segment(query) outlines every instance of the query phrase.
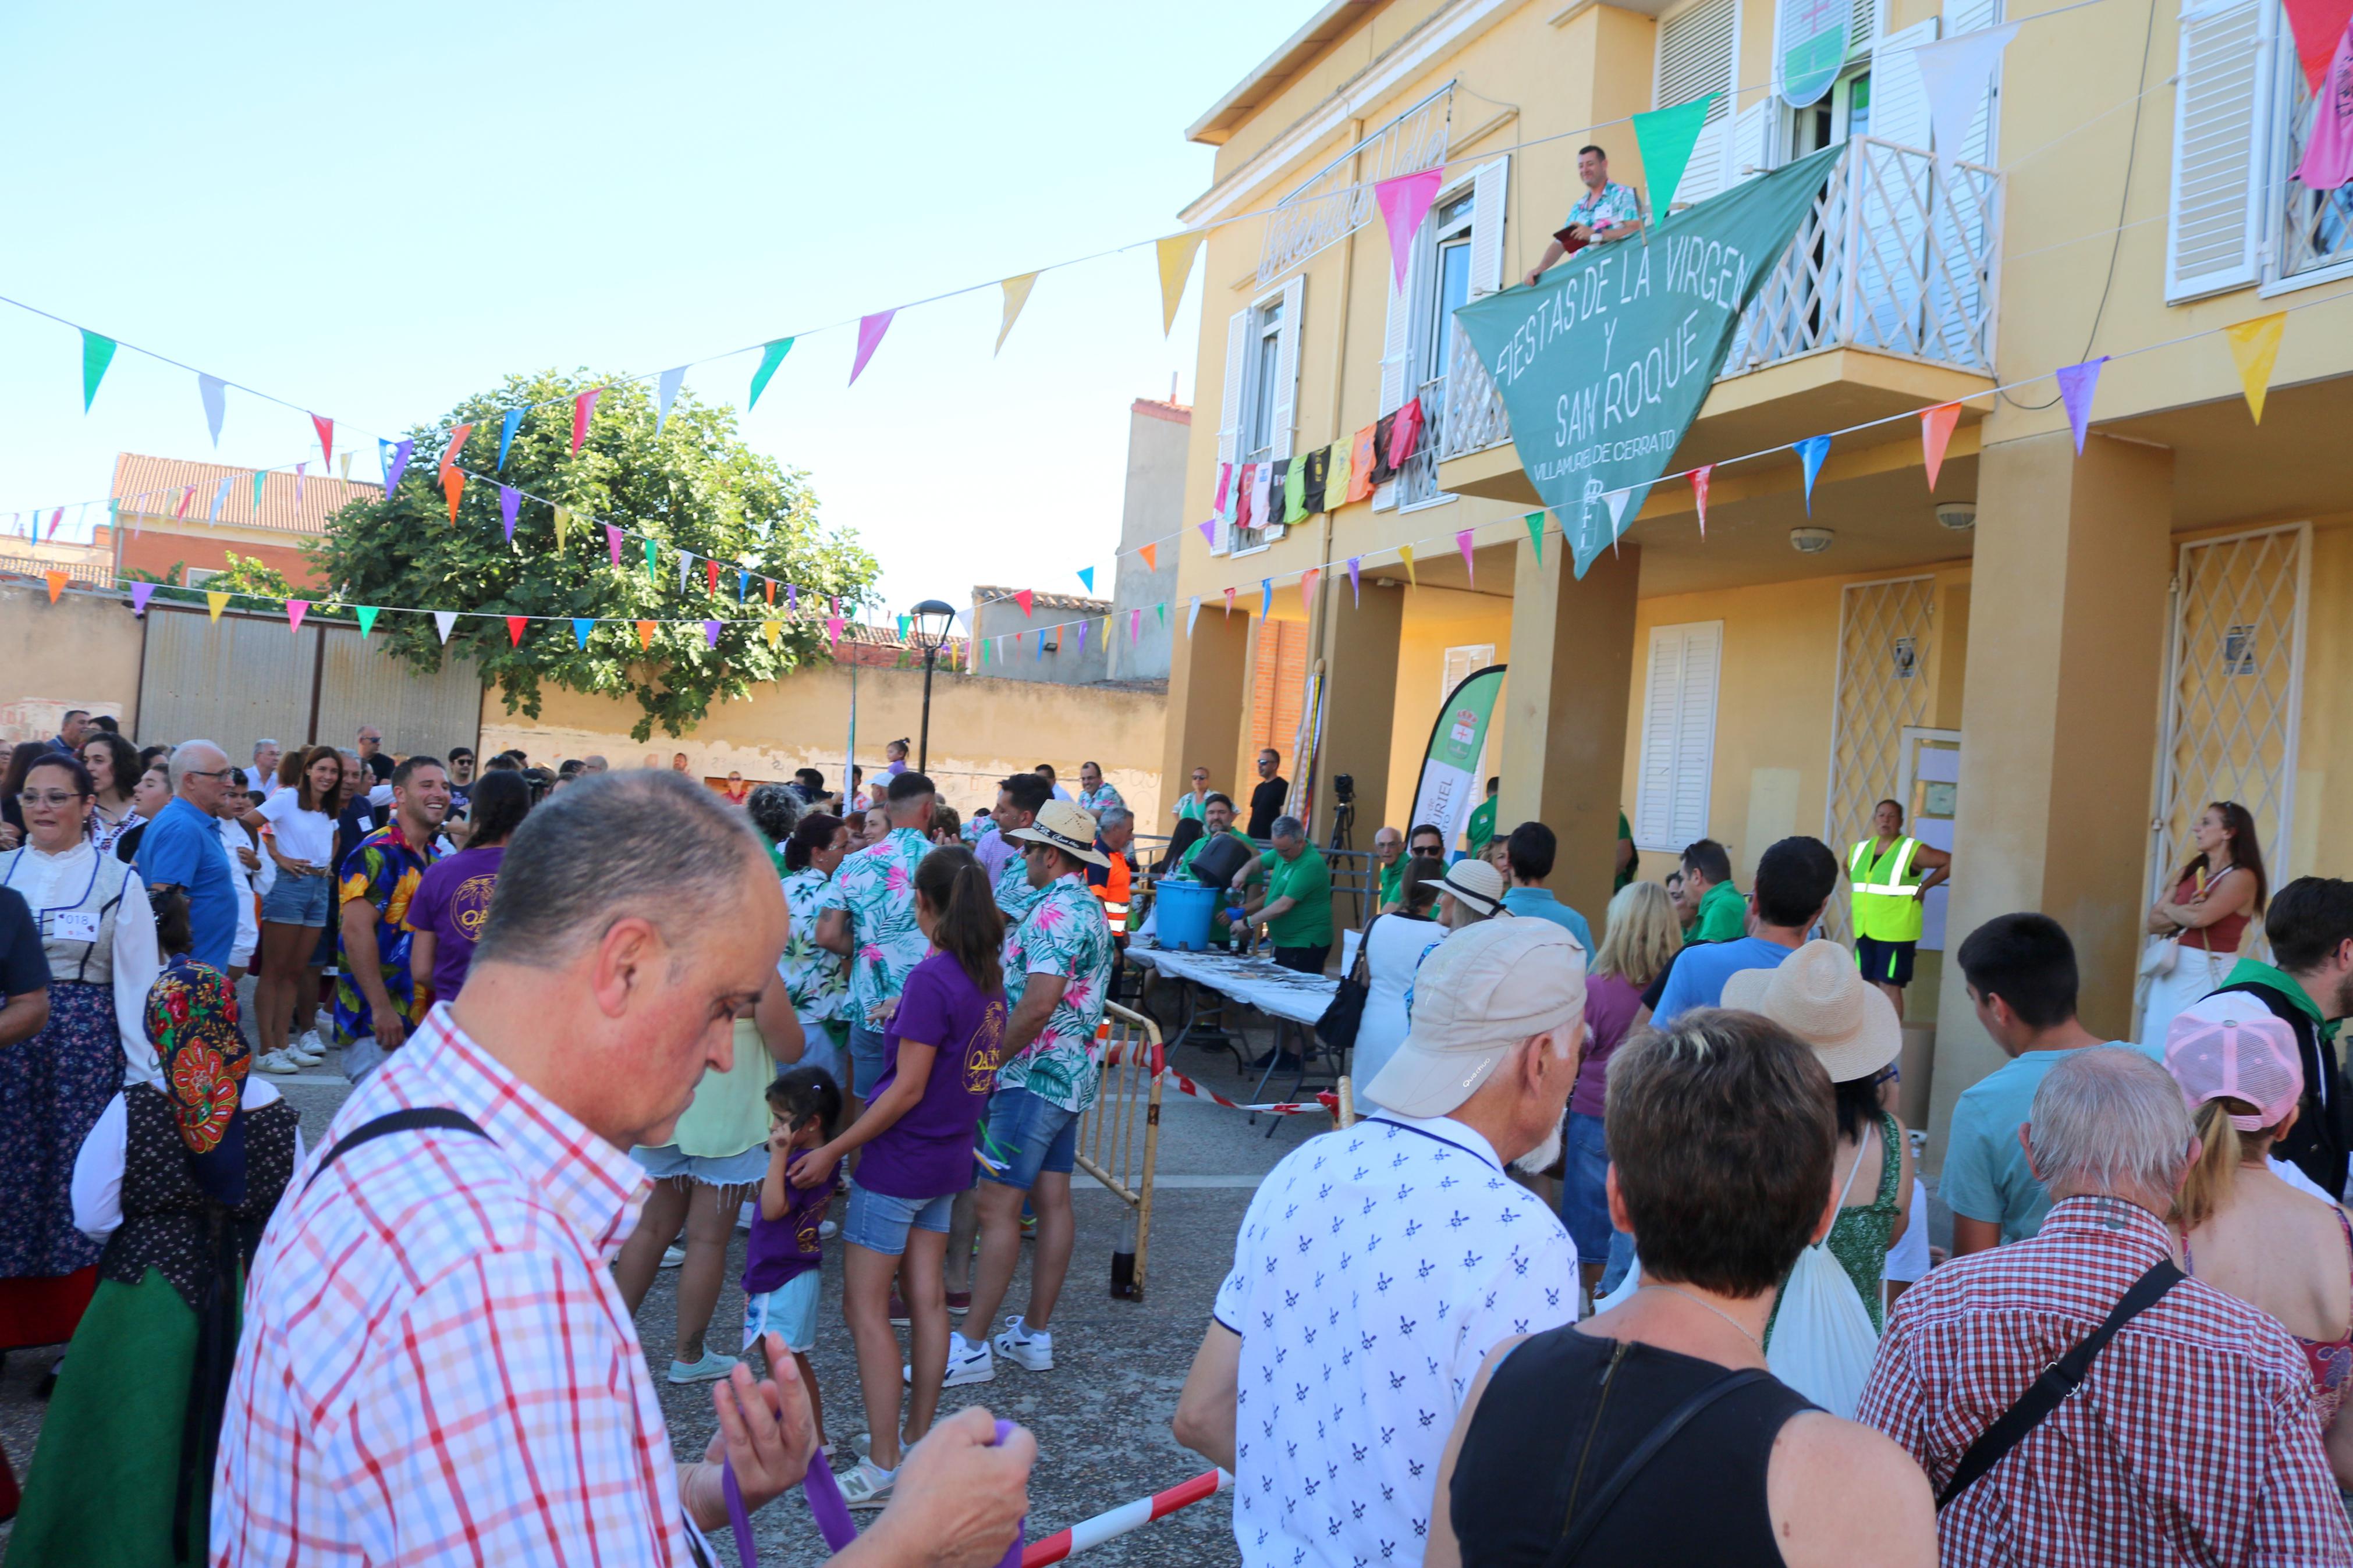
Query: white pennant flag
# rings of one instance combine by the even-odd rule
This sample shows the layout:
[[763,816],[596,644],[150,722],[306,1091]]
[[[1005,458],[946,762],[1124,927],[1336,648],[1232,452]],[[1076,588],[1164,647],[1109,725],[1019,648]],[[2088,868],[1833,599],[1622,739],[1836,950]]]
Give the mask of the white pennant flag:
[[660,434],[673,402],[681,387],[687,367],[681,366],[660,373],[658,384],[658,408],[657,435]]
[[693,557],[691,552],[681,549],[679,557],[679,591],[683,592],[687,589],[690,571]]
[[1623,517],[1626,510],[1630,490],[1622,489],[1606,493],[1605,499],[1610,515],[1613,542],[1622,531]]
[[1972,121],[1986,104],[1991,76],[2008,43],[2016,36],[2020,26],[2015,22],[1961,34],[1916,47],[1913,52],[1927,101],[1937,169],[1949,181],[1952,165],[1964,148]]
[[434,611],[433,615],[438,633],[440,642],[446,645],[451,634],[458,613],[448,611]]
[[1186,626],[1186,634],[1188,638],[1193,635],[1194,627],[1200,612],[1201,599],[1198,595],[1191,597]]

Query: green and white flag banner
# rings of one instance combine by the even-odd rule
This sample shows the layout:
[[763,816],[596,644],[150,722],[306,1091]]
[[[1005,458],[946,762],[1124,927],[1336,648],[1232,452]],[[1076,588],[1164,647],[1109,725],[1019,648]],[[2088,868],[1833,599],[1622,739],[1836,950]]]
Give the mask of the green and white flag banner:
[[1476,671],[1461,681],[1442,704],[1432,729],[1409,821],[1413,826],[1436,826],[1451,847],[1461,834],[1469,816],[1484,796],[1481,773],[1490,723],[1508,666],[1496,665]]

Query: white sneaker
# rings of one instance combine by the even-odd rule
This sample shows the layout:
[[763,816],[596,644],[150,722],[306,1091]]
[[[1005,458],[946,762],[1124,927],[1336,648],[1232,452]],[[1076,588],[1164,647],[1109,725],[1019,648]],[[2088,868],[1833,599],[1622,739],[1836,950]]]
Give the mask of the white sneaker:
[[[952,1331],[943,1389],[993,1382],[994,1376],[994,1360],[987,1343],[968,1341],[959,1332]],[[902,1363],[902,1384],[912,1386],[912,1366]]]
[[298,1053],[309,1055],[323,1060],[328,1046],[315,1027],[306,1030],[299,1039],[291,1043],[291,1048]]
[[257,1070],[268,1074],[281,1076],[294,1075],[302,1071],[301,1066],[286,1052],[281,1050],[264,1054],[254,1065]]
[[1008,1331],[997,1335],[993,1342],[996,1350],[1029,1372],[1050,1371],[1054,1364],[1050,1332],[1028,1329],[1020,1316],[1008,1317]]
[[674,1244],[667,1248],[659,1265],[659,1269],[676,1268],[682,1265],[686,1255],[684,1246],[678,1244]]
[[823,1219],[818,1228],[819,1239],[831,1240],[839,1234],[839,1228],[837,1223],[830,1219]]
[[312,1050],[298,1042],[286,1047],[284,1054],[305,1068],[315,1067],[322,1064],[325,1060],[323,1052]]

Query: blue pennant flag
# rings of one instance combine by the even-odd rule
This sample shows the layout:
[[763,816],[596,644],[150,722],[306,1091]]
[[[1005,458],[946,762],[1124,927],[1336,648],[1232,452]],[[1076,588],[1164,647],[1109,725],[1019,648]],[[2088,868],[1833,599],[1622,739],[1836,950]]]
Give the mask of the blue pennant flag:
[[496,467],[501,470],[504,467],[511,444],[523,416],[524,409],[515,408],[506,412],[503,417]]
[[1094,592],[1094,568],[1091,566],[1077,571],[1076,574],[1082,582],[1087,592],[1091,595]]
[[596,622],[591,618],[575,617],[571,619],[571,624],[578,648],[585,651],[587,646],[589,636]]
[[1801,458],[1807,513],[1810,517],[1810,500],[1815,482],[1831,444],[1831,436],[1820,435],[1801,439],[1792,445]]

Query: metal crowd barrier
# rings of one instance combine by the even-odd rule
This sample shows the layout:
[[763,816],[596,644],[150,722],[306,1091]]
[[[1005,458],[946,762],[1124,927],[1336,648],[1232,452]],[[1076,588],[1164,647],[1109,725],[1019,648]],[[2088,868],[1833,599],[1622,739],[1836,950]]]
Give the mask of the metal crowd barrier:
[[1145,1279],[1161,1107],[1165,1052],[1157,1023],[1114,1003],[1106,1003],[1094,1048],[1101,1073],[1097,1099],[1078,1121],[1076,1165],[1120,1198],[1129,1210],[1112,1264],[1112,1295],[1125,1300],[1142,1300]]

